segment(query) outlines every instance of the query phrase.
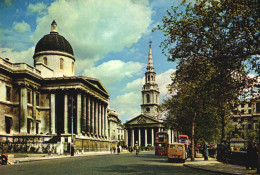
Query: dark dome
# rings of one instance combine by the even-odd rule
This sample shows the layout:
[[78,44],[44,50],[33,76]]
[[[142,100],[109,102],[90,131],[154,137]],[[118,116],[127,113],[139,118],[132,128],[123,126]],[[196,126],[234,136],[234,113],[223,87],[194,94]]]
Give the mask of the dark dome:
[[74,56],[73,51],[73,50],[70,44],[64,37],[60,35],[56,32],[51,32],[50,34],[46,35],[38,41],[38,42],[35,48],[35,53],[33,54],[37,54],[38,52],[47,51],[59,51],[68,53]]

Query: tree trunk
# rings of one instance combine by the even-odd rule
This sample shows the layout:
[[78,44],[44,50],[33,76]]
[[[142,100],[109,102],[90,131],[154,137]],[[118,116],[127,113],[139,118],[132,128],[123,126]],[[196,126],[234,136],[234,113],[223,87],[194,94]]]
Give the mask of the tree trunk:
[[191,139],[191,161],[194,161],[195,159],[195,146],[194,142],[195,128],[195,121],[197,113],[198,112],[195,112],[193,117],[192,124]]

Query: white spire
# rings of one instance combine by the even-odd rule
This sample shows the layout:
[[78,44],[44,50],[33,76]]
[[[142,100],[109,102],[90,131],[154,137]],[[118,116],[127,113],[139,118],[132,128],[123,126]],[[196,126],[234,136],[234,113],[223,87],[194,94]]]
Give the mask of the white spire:
[[55,21],[54,19],[51,25],[51,32],[53,32],[57,33],[57,23]]
[[154,71],[153,62],[152,56],[152,52],[151,45],[152,41],[149,41],[149,49],[148,60],[147,71]]

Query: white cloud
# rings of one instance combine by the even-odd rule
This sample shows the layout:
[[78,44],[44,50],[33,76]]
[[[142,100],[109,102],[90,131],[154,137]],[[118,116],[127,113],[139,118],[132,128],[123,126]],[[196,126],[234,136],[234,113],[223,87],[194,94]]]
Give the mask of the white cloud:
[[17,22],[15,22],[13,23],[13,27],[14,31],[18,32],[19,33],[24,33],[28,31],[31,31],[31,28],[29,24],[23,21],[21,23]]
[[13,51],[13,49],[7,48],[1,48],[0,46],[0,56],[3,58],[9,58],[11,62],[17,62],[21,63],[22,62],[32,65],[33,61],[32,55],[34,54],[34,50],[35,48],[33,47],[21,52]]
[[[58,32],[66,38],[72,45],[77,60],[87,59],[93,63],[103,58],[107,54],[111,52],[115,52],[131,46],[135,43],[145,34],[149,32],[148,28],[151,23],[151,10],[147,5],[147,0],[143,1],[121,0],[123,1],[113,0],[106,1],[100,0],[80,0],[74,1],[58,0],[50,5],[48,8],[48,14],[37,19],[37,27],[32,39],[35,43],[40,40],[39,39],[50,31],[50,25],[53,19],[57,22],[58,28]],[[80,72],[84,70],[77,70]],[[80,62],[76,62],[77,65]],[[77,66],[83,68],[82,66]]]
[[[124,122],[133,118],[140,114],[141,110],[140,103],[141,105],[141,96],[140,91],[138,92],[133,91],[131,92],[130,92],[120,96],[118,96],[110,101],[110,108],[116,110],[120,119]],[[117,105],[112,105],[115,104]]]
[[121,81],[126,78],[130,78],[140,73],[144,65],[142,63],[136,62],[124,62],[120,60],[110,60],[112,61],[105,62],[100,65],[99,66],[90,68],[85,70],[83,73],[84,76],[93,77],[100,79],[102,83],[106,86],[113,84],[117,82]]
[[174,69],[170,69],[158,75],[157,76],[157,81],[160,91],[160,99],[165,98],[163,97],[167,96],[168,92],[167,86],[172,82],[171,77],[172,73],[176,72],[175,71]]
[[33,4],[30,3],[27,10],[32,13],[38,13],[36,14],[42,15],[46,14],[47,6],[48,5],[43,4],[45,3],[40,2],[39,3]]

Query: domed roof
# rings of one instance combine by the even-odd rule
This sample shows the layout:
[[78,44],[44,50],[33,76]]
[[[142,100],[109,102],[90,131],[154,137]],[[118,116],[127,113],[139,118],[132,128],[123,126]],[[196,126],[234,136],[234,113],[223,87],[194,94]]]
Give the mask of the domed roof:
[[74,56],[73,50],[69,42],[62,36],[58,34],[57,29],[57,25],[55,21],[53,21],[52,24],[52,30],[50,33],[50,34],[43,36],[38,42],[35,48],[35,52],[34,55],[36,56],[37,53],[44,51],[56,51],[65,52]]

